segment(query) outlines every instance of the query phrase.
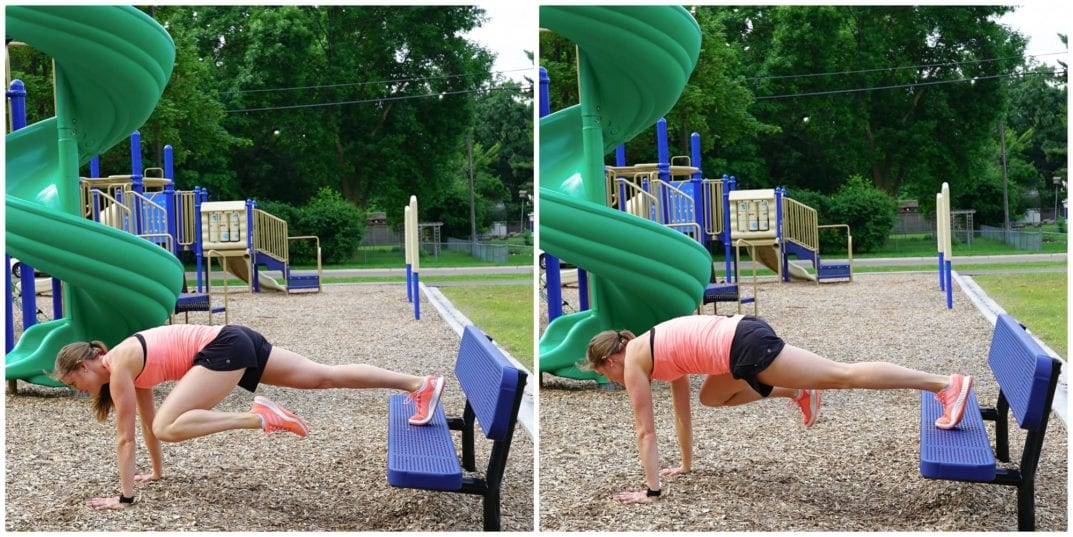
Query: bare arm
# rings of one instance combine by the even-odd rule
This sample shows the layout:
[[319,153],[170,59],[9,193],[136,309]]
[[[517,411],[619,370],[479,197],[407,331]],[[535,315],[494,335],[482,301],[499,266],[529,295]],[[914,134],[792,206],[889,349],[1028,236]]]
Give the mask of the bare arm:
[[[133,379],[141,367],[141,348],[121,343],[108,353],[111,361],[111,371],[108,386],[115,413],[117,459],[120,477],[120,495],[127,497],[134,497],[135,457],[135,438],[136,390]],[[97,509],[122,509],[127,505],[120,502],[117,496],[90,499],[87,503]]]
[[661,471],[661,475],[666,476],[689,472],[691,468],[692,454],[692,436],[690,390],[689,380],[688,376],[684,376],[671,382],[671,392],[676,419],[675,423],[677,435],[682,456],[682,463],[680,468],[671,468]]
[[[638,449],[645,474],[646,486],[652,490],[660,490],[659,471],[659,461],[653,415],[651,386],[647,373],[640,365],[641,360],[634,354],[635,347],[627,347],[623,378],[626,389],[629,395],[634,415]],[[651,503],[657,499],[647,495],[647,491],[625,491],[614,495],[615,499],[624,503]]]
[[135,459],[135,423],[136,395],[132,377],[120,367],[114,367],[110,380],[110,390],[115,407],[117,459],[120,477],[120,489],[123,496],[132,497],[134,493]]
[[152,473],[148,475],[139,475],[134,478],[139,481],[159,480],[162,476],[162,454],[159,440],[155,436],[152,429],[152,425],[155,417],[155,409],[152,389],[146,389],[136,388],[136,395],[138,411],[142,425],[143,437],[152,462]]

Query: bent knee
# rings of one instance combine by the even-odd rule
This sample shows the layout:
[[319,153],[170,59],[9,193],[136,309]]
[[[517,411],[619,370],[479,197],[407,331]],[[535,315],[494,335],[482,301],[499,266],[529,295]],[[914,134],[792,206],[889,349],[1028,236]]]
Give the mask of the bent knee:
[[175,432],[172,426],[173,422],[167,422],[158,419],[153,421],[152,428],[153,434],[159,441],[172,443],[180,441],[181,439]]
[[723,397],[722,394],[709,394],[701,393],[698,398],[699,402],[704,406],[711,407],[719,407],[724,406],[729,399],[729,397]]

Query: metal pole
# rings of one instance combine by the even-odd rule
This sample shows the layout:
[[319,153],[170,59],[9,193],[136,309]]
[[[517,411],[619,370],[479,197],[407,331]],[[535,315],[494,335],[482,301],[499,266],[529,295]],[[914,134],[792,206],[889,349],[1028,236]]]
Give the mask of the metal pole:
[[998,121],[998,128],[1000,140],[1001,156],[1001,164],[1003,180],[1003,197],[1004,215],[1003,238],[1004,243],[1008,244],[1010,239],[1009,236],[1010,230],[1009,211],[1008,188],[1008,181],[1005,138],[1004,129],[1004,118],[1000,117]]
[[[549,322],[563,315],[562,303],[560,263],[558,258],[546,252],[545,257],[545,271]],[[539,116],[544,117],[550,114],[549,86],[550,79],[545,68],[539,67]]]
[[473,160],[472,151],[472,130],[467,135],[466,143],[467,147],[467,154],[469,174],[470,219],[471,229],[471,256],[477,257],[477,241],[475,215],[474,180]]

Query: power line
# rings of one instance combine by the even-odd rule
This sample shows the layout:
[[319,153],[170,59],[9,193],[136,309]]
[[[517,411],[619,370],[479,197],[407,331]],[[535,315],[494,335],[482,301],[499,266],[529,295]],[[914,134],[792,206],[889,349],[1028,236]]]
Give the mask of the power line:
[[[339,87],[356,86],[376,84],[395,83],[428,80],[435,80],[466,77],[483,75],[485,72],[471,73],[451,75],[406,78],[372,81],[319,85],[291,87],[238,90],[220,92],[221,95],[247,93],[276,92]],[[532,70],[532,67],[498,71],[491,71],[487,74],[499,74],[522,71]]]
[[[315,103],[269,107],[225,110],[226,113],[254,112],[263,111],[283,110],[335,106],[358,104],[378,103],[392,101],[453,95],[497,91],[515,91],[514,87],[499,87],[481,88],[448,92],[440,92],[424,94],[387,97],[348,101],[343,101],[324,103]],[[520,88],[522,93],[527,92],[531,92],[532,87]]]
[[[762,96],[756,97],[756,100],[768,100],[788,98],[850,93],[905,88],[978,81],[1019,76],[1038,75],[1049,75],[1053,76],[1059,73],[1054,71],[1050,72],[1037,71],[1035,72],[1013,73],[968,78],[911,83],[907,84],[849,89],[777,95],[771,96]],[[1061,71],[1063,77],[1066,71]]]
[[1068,51],[1022,56],[1012,56],[978,60],[970,60],[955,62],[938,63],[896,67],[873,68],[858,70],[788,75],[778,75],[759,77],[749,77],[744,80],[752,81],[799,78],[855,74],[863,73],[912,69],[931,67],[948,66],[968,64],[977,64],[1012,59],[1022,59],[1028,57],[1039,57],[1068,54]]

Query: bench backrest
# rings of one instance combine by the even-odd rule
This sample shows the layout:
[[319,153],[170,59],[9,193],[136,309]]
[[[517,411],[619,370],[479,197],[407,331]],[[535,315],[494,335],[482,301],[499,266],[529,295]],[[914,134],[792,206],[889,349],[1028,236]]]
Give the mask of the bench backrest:
[[1000,314],[997,319],[989,353],[989,364],[1010,407],[1020,427],[1027,430],[1037,430],[1045,421],[1050,410],[1049,387],[1052,375],[1056,374],[1055,362],[1014,318],[1006,314]]
[[501,440],[513,431],[513,424],[516,419],[516,398],[518,391],[524,389],[524,375],[503,354],[486,335],[473,325],[465,327],[455,368],[455,373],[486,437],[493,440]]

